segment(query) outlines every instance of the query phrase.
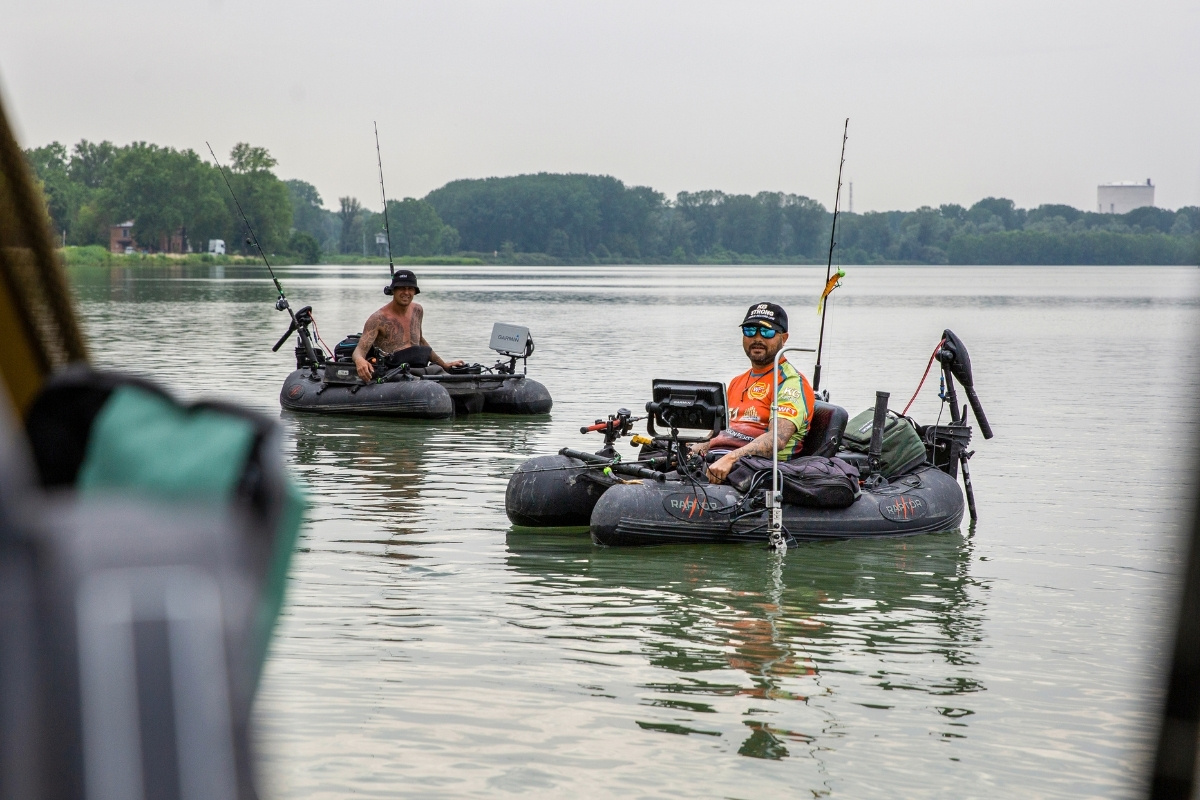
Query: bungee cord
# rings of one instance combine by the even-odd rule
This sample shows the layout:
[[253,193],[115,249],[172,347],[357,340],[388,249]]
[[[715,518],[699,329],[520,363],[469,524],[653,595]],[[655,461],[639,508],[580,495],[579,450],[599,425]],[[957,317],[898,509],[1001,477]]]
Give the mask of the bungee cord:
[[942,338],[934,349],[916,390],[899,416],[905,416],[920,392],[937,355],[946,342],[945,338]]
[[334,351],[330,348],[328,346],[321,337],[315,316],[310,311],[309,315],[312,320],[315,337],[316,340],[329,357],[334,357]]

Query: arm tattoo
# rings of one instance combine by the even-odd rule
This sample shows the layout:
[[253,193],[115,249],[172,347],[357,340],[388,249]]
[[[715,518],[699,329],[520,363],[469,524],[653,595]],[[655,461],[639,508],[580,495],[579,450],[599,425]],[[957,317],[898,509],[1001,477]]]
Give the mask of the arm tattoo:
[[[731,453],[739,459],[746,456],[758,456],[769,457],[772,453],[771,431],[769,429],[753,441]],[[797,430],[796,425],[788,420],[778,419],[778,433],[777,448],[782,449]]]
[[379,328],[379,313],[375,312],[368,319],[364,327],[364,330],[354,351],[354,356],[357,357],[367,358],[371,348],[376,339]]

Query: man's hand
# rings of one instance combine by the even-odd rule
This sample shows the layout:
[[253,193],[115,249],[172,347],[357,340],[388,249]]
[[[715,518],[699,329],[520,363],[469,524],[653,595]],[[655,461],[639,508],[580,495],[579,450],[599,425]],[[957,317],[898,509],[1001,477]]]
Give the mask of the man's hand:
[[711,483],[720,484],[725,482],[730,472],[738,461],[738,457],[733,453],[727,453],[709,466],[706,473]]
[[711,440],[695,443],[689,445],[689,452],[694,455],[704,456],[708,452],[711,446]]
[[373,367],[366,359],[355,353],[354,360],[358,376],[367,384],[373,379]]
[[446,369],[460,367],[465,365],[465,361],[461,360],[456,360],[449,362],[445,362],[442,367]]

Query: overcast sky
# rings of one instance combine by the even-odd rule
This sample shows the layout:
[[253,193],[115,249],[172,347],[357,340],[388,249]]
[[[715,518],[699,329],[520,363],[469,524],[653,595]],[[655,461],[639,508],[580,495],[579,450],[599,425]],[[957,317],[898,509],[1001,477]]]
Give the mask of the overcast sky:
[[855,211],[905,209],[1004,195],[1024,207],[1057,202],[1095,210],[1097,183],[1153,178],[1158,206],[1200,205],[1200,4],[1197,0],[872,2],[817,0],[708,1],[446,0],[305,2],[270,0],[67,2],[9,0],[0,23],[0,89],[23,146],[80,140],[145,141],[204,152],[207,138],[223,158],[238,140],[264,146],[279,160],[278,175],[314,182],[329,207],[347,193],[379,208],[372,121],[378,121],[389,197],[420,196],[452,179],[544,171],[602,173],[668,193],[705,189],[797,192],[832,205],[843,118],[851,118],[845,175],[853,182]]

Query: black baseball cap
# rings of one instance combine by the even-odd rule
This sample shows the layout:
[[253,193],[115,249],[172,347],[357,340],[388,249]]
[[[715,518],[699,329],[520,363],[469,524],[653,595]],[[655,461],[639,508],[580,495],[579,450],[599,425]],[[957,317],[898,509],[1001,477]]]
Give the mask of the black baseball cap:
[[398,287],[407,286],[415,288],[416,295],[420,293],[415,274],[409,270],[397,270],[393,275],[389,286],[385,287],[384,293],[388,295],[393,294],[393,290]]
[[766,324],[778,331],[783,332],[788,332],[788,319],[786,311],[778,304],[767,302],[762,302],[750,306],[742,323],[743,326],[753,323]]

